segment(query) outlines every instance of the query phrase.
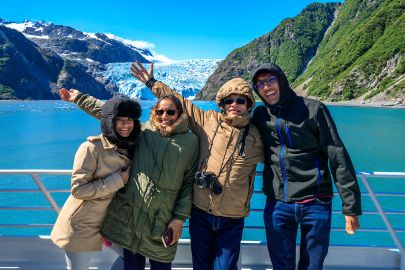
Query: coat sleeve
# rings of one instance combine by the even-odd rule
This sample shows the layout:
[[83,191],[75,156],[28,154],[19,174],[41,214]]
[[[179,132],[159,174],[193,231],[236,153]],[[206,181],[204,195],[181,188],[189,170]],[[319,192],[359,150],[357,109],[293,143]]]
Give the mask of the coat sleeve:
[[343,214],[351,216],[362,214],[361,205],[361,195],[354,167],[346,149],[338,134],[336,126],[331,116],[329,111],[325,105],[321,104],[318,109],[316,117],[319,131],[320,143],[324,152],[327,156],[329,160],[331,172],[336,186],[343,203],[342,204],[342,210]]
[[79,93],[81,94],[78,94],[74,101],[78,106],[81,109],[92,116],[99,120],[101,117],[101,107],[103,106],[104,102],[94,97],[87,94]]
[[[181,95],[162,82],[157,81],[154,85],[151,90],[154,95],[159,98],[166,94],[170,94],[175,96],[181,101],[183,108],[187,113],[189,117],[188,116],[189,125],[194,134],[199,134],[201,131],[201,127],[203,127],[208,117],[208,112],[203,111],[199,107],[195,105],[190,101],[186,99]],[[211,113],[214,111],[210,111]]]
[[190,217],[191,209],[192,205],[193,189],[194,179],[195,173],[197,169],[199,148],[198,144],[198,140],[199,139],[195,138],[193,147],[192,151],[192,155],[189,160],[186,170],[184,174],[183,182],[174,210],[174,218],[185,221],[184,220]]
[[99,153],[93,143],[89,142],[86,142],[81,145],[76,153],[74,163],[71,182],[71,193],[73,197],[83,200],[88,200],[105,197],[117,191],[124,186],[124,183],[119,173],[120,172],[115,172],[104,178],[98,179],[94,179],[94,175],[97,168],[97,161],[99,157]]

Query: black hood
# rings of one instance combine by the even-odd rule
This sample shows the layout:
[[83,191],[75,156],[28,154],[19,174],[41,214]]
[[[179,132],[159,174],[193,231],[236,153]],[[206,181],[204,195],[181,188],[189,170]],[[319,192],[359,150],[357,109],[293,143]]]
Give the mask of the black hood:
[[265,63],[258,67],[254,72],[252,78],[252,86],[257,95],[261,98],[267,107],[271,107],[271,105],[267,104],[263,98],[258,94],[258,90],[256,86],[256,82],[258,75],[265,72],[269,72],[271,73],[278,78],[279,85],[280,89],[280,99],[278,103],[272,106],[281,105],[281,106],[292,99],[296,96],[295,92],[290,88],[287,78],[284,73],[282,69],[277,65],[274,63]]
[[[126,97],[118,96],[120,97],[114,97],[109,100],[102,106],[101,113],[101,130],[103,134],[111,143],[115,144],[118,148],[123,149],[131,150],[131,148],[135,146],[137,136],[139,135],[140,129],[140,123],[138,119],[141,115],[141,107],[139,103]],[[124,138],[117,134],[114,129],[115,123],[115,119],[118,117],[128,117],[134,119],[134,127],[129,137]]]

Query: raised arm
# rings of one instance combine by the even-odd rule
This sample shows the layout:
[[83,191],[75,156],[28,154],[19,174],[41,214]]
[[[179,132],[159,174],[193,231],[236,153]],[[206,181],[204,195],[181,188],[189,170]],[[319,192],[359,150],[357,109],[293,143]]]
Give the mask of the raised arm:
[[79,108],[99,120],[101,117],[101,108],[104,103],[104,102],[91,96],[87,94],[84,94],[79,91],[75,89],[68,90],[64,88],[62,88],[59,93],[62,100],[69,102],[73,102],[77,104]]
[[186,99],[181,95],[162,82],[156,80],[153,76],[153,61],[151,64],[149,71],[147,71],[143,65],[139,61],[135,61],[137,62],[131,64],[131,75],[150,88],[152,92],[155,96],[159,98],[167,94],[173,95],[177,97],[182,103],[183,107],[187,113],[189,117],[189,121],[190,127],[194,133],[198,133],[198,127],[204,126],[204,124],[210,112],[206,112],[202,110],[196,106],[190,101]]

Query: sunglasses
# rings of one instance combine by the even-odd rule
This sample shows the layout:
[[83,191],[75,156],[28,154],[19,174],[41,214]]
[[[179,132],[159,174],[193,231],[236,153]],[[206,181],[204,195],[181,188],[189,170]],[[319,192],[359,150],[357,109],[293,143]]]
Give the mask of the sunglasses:
[[226,98],[223,100],[224,104],[229,105],[233,104],[234,102],[239,105],[242,105],[246,103],[246,99],[244,98],[234,98],[236,99],[230,98]]
[[161,110],[156,110],[156,115],[160,116],[164,114],[165,111],[169,116],[173,116],[175,115],[177,111],[175,110],[170,109],[166,110],[165,110],[159,109]]
[[277,80],[277,77],[273,76],[271,76],[265,80],[257,82],[256,85],[258,89],[263,89],[266,83],[270,85],[270,86],[274,84]]

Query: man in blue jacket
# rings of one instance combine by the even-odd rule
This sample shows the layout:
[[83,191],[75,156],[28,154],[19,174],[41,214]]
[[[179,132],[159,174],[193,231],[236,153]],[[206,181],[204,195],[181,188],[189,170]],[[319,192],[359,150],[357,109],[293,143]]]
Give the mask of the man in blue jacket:
[[332,181],[334,181],[340,196],[343,202],[342,209],[346,222],[346,231],[352,235],[359,227],[358,216],[362,214],[360,192],[354,168],[350,158],[339,136],[334,122],[326,106],[321,102],[311,99],[298,96],[290,87],[286,77],[281,68],[272,63],[261,65],[254,73],[252,79],[253,88],[265,104],[255,109],[252,121],[256,124],[260,131],[265,149],[265,163],[263,175],[263,190],[267,197],[264,215],[268,248],[272,263],[275,270],[284,270],[295,269],[295,250],[298,224],[301,229],[300,254],[298,269],[321,269],[328,250],[331,225],[331,203],[333,194]]

